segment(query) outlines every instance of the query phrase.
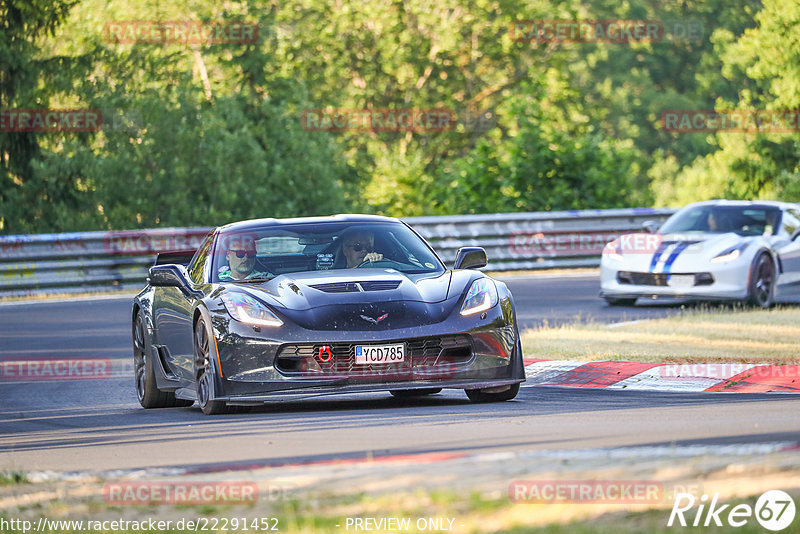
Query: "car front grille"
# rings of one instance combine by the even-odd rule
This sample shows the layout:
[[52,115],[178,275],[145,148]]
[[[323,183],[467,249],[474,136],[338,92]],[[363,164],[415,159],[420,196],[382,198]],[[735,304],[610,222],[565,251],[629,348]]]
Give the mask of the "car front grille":
[[650,273],[632,272],[620,271],[618,274],[618,281],[622,284],[640,285],[661,286],[667,286],[667,274],[659,273]]
[[[470,335],[449,335],[396,341],[352,343],[343,343],[289,344],[281,347],[275,360],[275,368],[283,374],[293,376],[374,376],[384,378],[388,375],[399,378],[430,374],[440,376],[469,363],[473,356],[472,342]],[[405,361],[395,363],[355,364],[355,346],[360,345],[388,345],[405,343]],[[320,347],[329,347],[333,358],[327,362],[320,361],[319,354]]]
[[[635,285],[658,286],[664,287],[669,286],[669,279],[670,273],[648,273],[638,272],[620,271],[617,276],[618,282],[621,284]],[[713,284],[714,279],[711,273],[680,273],[680,275],[693,275],[695,279],[693,285],[696,286],[704,286]]]

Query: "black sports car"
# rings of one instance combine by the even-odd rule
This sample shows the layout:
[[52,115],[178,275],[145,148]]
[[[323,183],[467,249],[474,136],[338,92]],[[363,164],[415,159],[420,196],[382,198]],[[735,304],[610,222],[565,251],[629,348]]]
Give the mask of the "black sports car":
[[340,215],[314,218],[251,220],[213,229],[194,254],[161,253],[149,273],[148,284],[134,299],[132,312],[134,361],[138,399],[144,408],[199,405],[206,414],[220,413],[275,400],[326,394],[388,390],[395,396],[430,395],[447,388],[464,389],[471,401],[482,402],[514,399],[525,376],[513,301],[507,286],[473,269],[487,265],[486,252],[478,247],[459,248],[453,269],[449,271],[425,240],[401,220],[376,216]]

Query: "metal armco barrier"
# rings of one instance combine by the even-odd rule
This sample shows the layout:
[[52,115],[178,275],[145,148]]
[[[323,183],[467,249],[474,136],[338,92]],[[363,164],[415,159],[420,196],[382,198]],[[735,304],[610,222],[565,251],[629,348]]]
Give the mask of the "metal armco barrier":
[[[480,246],[485,248],[490,262],[487,269],[497,271],[561,268],[592,267],[599,265],[599,257],[605,244],[622,233],[642,230],[642,223],[647,220],[664,220],[676,210],[670,209],[646,208],[420,217],[403,219],[427,239],[445,262],[451,265],[458,248],[465,246]],[[163,228],[146,230],[0,236],[0,297],[142,288],[144,284],[147,271],[157,252],[195,249],[211,228]]]
[[156,254],[161,251],[197,248],[209,230],[208,228],[162,228],[164,229],[112,232],[94,232],[0,236],[0,296],[22,296],[51,293],[65,293],[140,288],[144,285],[148,267],[153,263]]

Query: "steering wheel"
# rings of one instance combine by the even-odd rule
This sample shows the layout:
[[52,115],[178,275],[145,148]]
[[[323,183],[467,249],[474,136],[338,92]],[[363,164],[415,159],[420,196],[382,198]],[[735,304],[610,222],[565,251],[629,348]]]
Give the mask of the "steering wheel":
[[355,267],[357,268],[396,268],[399,266],[401,267],[405,264],[389,259],[383,259],[376,261],[370,261],[366,260]]

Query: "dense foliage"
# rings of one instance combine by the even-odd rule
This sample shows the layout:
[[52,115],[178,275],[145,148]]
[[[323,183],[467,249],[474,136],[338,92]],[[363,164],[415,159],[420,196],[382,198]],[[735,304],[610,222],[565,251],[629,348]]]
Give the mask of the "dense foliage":
[[[798,133],[681,133],[660,128],[661,111],[672,109],[800,109],[800,4],[784,0],[749,0],[617,1],[407,0],[188,1],[120,0],[0,0],[0,109],[97,109],[103,113],[102,129],[92,132],[0,132],[0,233],[16,233],[218,224],[242,218],[359,212],[412,215],[671,205],[708,197],[800,199],[800,143]],[[509,29],[514,20],[564,20],[632,19],[658,21],[665,30],[656,42],[520,42]],[[189,21],[221,25],[244,22],[257,24],[258,38],[231,43],[126,43],[114,37],[108,25],[122,21]],[[400,131],[313,129],[302,119],[308,110],[365,110],[441,109],[453,112],[453,128]]]

